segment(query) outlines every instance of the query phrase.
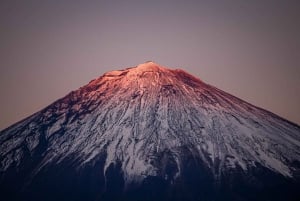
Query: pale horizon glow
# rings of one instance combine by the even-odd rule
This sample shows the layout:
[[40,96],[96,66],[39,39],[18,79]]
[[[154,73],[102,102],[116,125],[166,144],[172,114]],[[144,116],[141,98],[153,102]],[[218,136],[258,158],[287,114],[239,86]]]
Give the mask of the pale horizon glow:
[[299,1],[281,1],[255,0],[246,2],[231,0],[226,2],[193,0],[181,1],[176,0],[170,1],[103,1],[71,1],[18,1],[2,0],[0,4],[0,60],[1,64],[0,73],[0,130],[42,109],[56,100],[86,84],[106,72],[134,66],[150,60],[168,68],[180,68],[197,77],[205,82],[257,106],[270,111],[299,125],[300,121],[300,38],[300,22]]

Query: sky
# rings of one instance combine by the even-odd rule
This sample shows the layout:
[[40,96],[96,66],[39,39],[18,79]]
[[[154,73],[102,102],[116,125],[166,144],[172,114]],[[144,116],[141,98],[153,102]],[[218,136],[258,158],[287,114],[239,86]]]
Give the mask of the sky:
[[167,67],[183,69],[206,82],[257,106],[261,107],[300,125],[300,1],[296,0],[254,0],[248,1],[226,0],[192,0],[153,1],[133,0],[120,1],[88,0],[79,1],[53,0],[0,0],[0,130],[40,110],[71,91],[75,90],[108,71],[135,66],[150,60]]

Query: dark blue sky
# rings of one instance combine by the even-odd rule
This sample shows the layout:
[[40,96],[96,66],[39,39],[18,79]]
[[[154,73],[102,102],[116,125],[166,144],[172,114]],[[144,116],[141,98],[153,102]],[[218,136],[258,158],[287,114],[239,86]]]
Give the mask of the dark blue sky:
[[0,4],[0,60],[1,64],[0,79],[1,102],[0,107],[0,130],[35,112],[107,71],[133,66],[151,60],[164,66],[183,69],[195,75],[206,82],[241,98],[253,104],[269,110],[299,124],[300,118],[300,1],[255,0],[249,1],[200,1],[112,1],[82,1],[46,0],[42,1],[2,0]]

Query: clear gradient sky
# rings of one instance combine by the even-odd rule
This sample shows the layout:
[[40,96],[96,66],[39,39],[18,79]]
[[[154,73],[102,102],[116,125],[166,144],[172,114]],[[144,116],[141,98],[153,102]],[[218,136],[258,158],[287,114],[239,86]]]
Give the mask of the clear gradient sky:
[[133,66],[151,60],[164,66],[183,69],[195,75],[206,82],[262,108],[269,110],[300,125],[300,0],[259,0],[243,1],[223,0],[218,1],[212,0],[203,1],[199,0],[146,1],[140,0],[107,1],[45,0],[0,0],[0,130],[43,108],[59,98],[87,83],[107,71]]

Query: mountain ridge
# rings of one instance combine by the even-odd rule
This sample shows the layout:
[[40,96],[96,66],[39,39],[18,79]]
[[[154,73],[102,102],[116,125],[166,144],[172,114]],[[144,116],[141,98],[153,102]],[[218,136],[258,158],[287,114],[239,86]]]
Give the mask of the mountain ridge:
[[[202,82],[203,82],[201,79],[188,73],[188,72],[180,68],[178,68],[174,69],[161,66],[158,64],[152,61],[145,61],[147,62],[138,65],[134,67],[126,67],[125,69],[108,71],[104,73],[100,76],[91,80],[86,84],[84,86],[80,87],[77,89],[73,90],[66,95],[48,104],[49,105],[45,107],[22,119],[17,121],[6,127],[1,130],[0,131],[0,132],[5,130],[8,129],[16,124],[20,123],[20,122],[24,121],[37,113],[41,112],[42,111],[50,105],[51,105],[59,101],[67,96],[71,93],[75,91],[79,90],[84,87],[88,85],[96,80],[100,79],[101,77],[108,76],[115,76],[113,75],[119,72],[121,74],[128,70],[137,68],[139,65],[143,65],[149,63],[151,63],[162,68],[169,70],[176,71],[180,72],[181,71],[191,76],[195,79],[197,79]],[[230,95],[242,101],[246,102],[252,106],[270,113],[273,115],[275,115],[283,120],[300,128],[300,126],[299,124],[295,122],[280,116],[280,115],[269,110],[262,108],[264,107],[254,105],[254,104],[237,97],[236,95]],[[221,90],[214,86],[213,85],[207,84],[208,85],[215,88],[219,90]]]

